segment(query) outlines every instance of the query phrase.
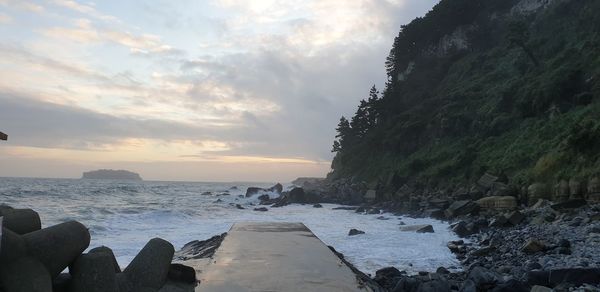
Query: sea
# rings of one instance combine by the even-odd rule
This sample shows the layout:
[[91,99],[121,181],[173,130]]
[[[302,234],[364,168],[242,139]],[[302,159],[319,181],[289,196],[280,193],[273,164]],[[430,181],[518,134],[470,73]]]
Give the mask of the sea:
[[[193,182],[132,181],[72,179],[0,178],[0,204],[6,204],[15,208],[31,208],[39,212],[43,228],[71,220],[77,220],[89,228],[91,235],[90,248],[104,245],[113,249],[120,266],[125,267],[150,238],[159,237],[169,241],[178,249],[192,240],[203,240],[228,231],[233,223],[246,221],[267,222],[303,222],[321,240],[345,255],[346,259],[362,271],[372,275],[379,269],[391,266],[412,273],[423,271],[435,271],[439,266],[460,268],[460,264],[446,246],[447,242],[458,239],[445,222],[424,218],[414,218],[386,213],[375,215],[358,214],[350,210],[333,210],[340,205],[322,204],[324,208],[315,208],[311,205],[294,204],[278,208],[271,208],[266,212],[252,211],[259,202],[257,196],[245,198],[246,187],[270,187],[275,183],[253,183],[233,182],[227,183]],[[430,233],[401,232],[399,227],[401,221],[408,225],[419,224],[431,224],[436,232]],[[348,231],[353,227],[366,233],[348,237]],[[236,208],[235,203],[244,206],[243,210]],[[294,187],[288,183],[283,189]],[[276,193],[268,193],[272,197],[277,197]]]

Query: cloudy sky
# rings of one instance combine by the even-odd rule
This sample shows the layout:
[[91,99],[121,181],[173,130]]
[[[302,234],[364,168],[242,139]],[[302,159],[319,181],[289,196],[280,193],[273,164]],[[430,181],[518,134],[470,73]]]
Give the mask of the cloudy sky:
[[9,140],[0,144],[0,176],[79,177],[82,171],[100,168],[128,169],[140,173],[144,179],[210,181],[288,181],[298,176],[323,176],[329,171],[334,130],[340,115],[350,115],[374,83],[381,88],[385,78],[384,62],[394,37],[402,24],[426,13],[437,0],[258,0],[100,1],[96,2],[61,0],[36,1],[0,0],[0,130],[9,134]]

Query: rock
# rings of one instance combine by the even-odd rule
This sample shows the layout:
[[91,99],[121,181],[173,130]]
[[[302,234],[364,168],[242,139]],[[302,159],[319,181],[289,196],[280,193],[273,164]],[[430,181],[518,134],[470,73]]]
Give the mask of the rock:
[[552,204],[548,201],[543,199],[539,199],[536,203],[535,201],[532,207],[531,205],[531,208],[537,210],[537,209],[541,209],[547,206],[549,206]]
[[428,209],[423,212],[423,215],[431,218],[441,220],[445,218],[445,215],[444,210],[440,209]]
[[478,291],[488,291],[498,283],[502,280],[501,276],[494,272],[479,266],[475,266],[468,274],[467,279],[471,280],[474,284]]
[[105,252],[98,252],[94,253],[90,253],[79,256],[69,269],[72,276],[71,282],[69,286],[69,291],[74,292],[84,292],[88,291],[93,292],[110,292],[117,291],[116,275],[113,260],[109,254]]
[[507,226],[509,222],[505,216],[499,215],[500,216],[496,216],[489,224],[489,227],[499,227],[497,228],[505,227]]
[[212,194],[212,192],[207,192],[209,191],[201,193],[201,196],[211,196]]
[[258,197],[259,201],[266,201],[270,199],[269,195],[265,194],[263,195],[261,195]]
[[534,183],[529,186],[527,190],[528,196],[528,201],[530,205],[534,204],[540,199],[548,200],[551,199],[551,192],[546,184],[540,183]]
[[464,237],[468,236],[472,234],[469,229],[468,230],[466,226],[467,224],[463,221],[459,221],[459,222],[453,225],[452,230],[454,232],[460,237]]
[[573,200],[579,199],[583,199],[584,197],[584,189],[583,184],[579,180],[572,178],[569,181],[569,198]]
[[521,252],[522,251],[526,253],[531,254],[543,251],[546,249],[546,246],[541,242],[537,240],[533,239],[529,239],[521,248]]
[[369,209],[367,212],[367,214],[379,214],[382,212],[377,208],[371,208],[373,209]]
[[121,271],[120,266],[119,266],[117,261],[112,250],[109,248],[105,246],[99,246],[101,247],[97,247],[90,250],[89,251],[88,253],[103,253],[108,254],[111,259],[114,269],[116,273],[120,273]]
[[2,263],[2,268],[0,271],[0,283],[2,283],[2,290],[9,292],[52,292],[52,279],[49,273],[42,263],[33,257],[22,257],[10,263]]
[[201,240],[195,240],[185,244],[181,249],[174,254],[174,259],[183,261],[191,259],[196,259],[207,258],[213,256],[216,250],[224,239],[227,233],[222,233],[224,234],[214,236],[209,239],[200,241]]
[[376,199],[377,195],[376,191],[371,189],[369,191],[368,189],[363,198],[367,201],[372,201]]
[[490,291],[492,292],[530,292],[529,287],[527,284],[520,281],[513,279],[511,279],[503,283],[499,283],[495,288]]
[[278,193],[276,194],[281,194],[283,190],[283,186],[279,183],[276,184],[268,189],[267,190],[271,192]]
[[486,246],[488,247],[483,247],[476,250],[472,252],[473,255],[478,256],[486,256],[495,250],[495,248],[491,246]]
[[433,280],[421,283],[421,284],[418,289],[420,289],[417,291],[427,291],[446,292],[451,292],[450,285],[445,279],[433,279]]
[[543,286],[554,287],[560,284],[566,283],[578,286],[585,284],[600,284],[600,268],[569,268],[565,269],[557,269],[546,271],[530,271],[527,275],[528,283],[532,285],[539,285]]
[[513,225],[513,226],[517,226],[520,223],[525,219],[525,215],[518,211],[513,211],[505,216],[509,223]]
[[323,206],[321,204],[317,203],[318,204],[314,204],[313,207],[316,208],[322,208]]
[[350,229],[350,232],[349,230],[348,236],[352,236],[361,234],[365,234],[365,232],[360,230],[354,229]]
[[498,177],[490,174],[489,173],[485,173],[477,182],[477,185],[480,187],[485,191],[489,190],[492,186],[492,184],[498,181]]
[[428,204],[431,208],[436,209],[446,209],[450,204],[448,200],[442,199],[432,199],[428,201]]
[[32,232],[41,229],[41,221],[38,213],[30,209],[11,209],[6,208],[4,209],[0,209],[0,217],[4,217],[2,226],[20,235]]
[[569,185],[567,181],[563,179],[557,184],[555,188],[555,192],[554,201],[557,202],[563,202],[568,200],[570,195]]
[[265,207],[260,207],[258,208],[254,208],[254,211],[265,212],[269,210]]
[[447,218],[450,218],[462,215],[466,215],[471,214],[477,211],[478,211],[479,207],[477,204],[471,201],[467,200],[462,200],[464,201],[457,201],[453,203],[445,210],[445,214]]
[[167,278],[174,252],[174,247],[168,242],[159,238],[154,238],[149,241],[142,249],[125,269],[122,273],[126,275],[128,281],[135,287],[139,288],[149,288],[158,290],[163,286]]
[[81,223],[74,221],[69,221],[26,234],[22,236],[27,248],[28,254],[40,261],[46,268],[50,274],[51,278],[55,278],[89,246],[90,240],[90,235],[88,229]]
[[245,197],[250,197],[254,195],[260,193],[258,192],[264,191],[264,189],[256,187],[248,187],[246,191]]
[[299,203],[304,204],[302,203],[307,203],[306,196],[303,188],[295,187],[288,193],[289,202],[292,203]]
[[236,208],[241,210],[246,209],[239,204],[234,205],[236,206]]
[[444,267],[439,267],[436,269],[436,273],[439,274],[450,274],[450,271]]
[[168,279],[174,281],[188,283],[192,284],[197,282],[196,273],[195,269],[191,267],[181,264],[171,264],[168,273]]
[[411,225],[409,226],[401,226],[400,229],[402,231],[415,231],[418,233],[433,233],[434,231],[432,225]]
[[382,288],[390,290],[396,286],[397,282],[405,275],[395,267],[387,267],[376,271],[374,279],[375,283],[376,281]]
[[586,201],[582,199],[572,199],[567,201],[551,205],[551,208],[555,210],[560,211],[568,209],[574,209],[582,207],[588,204],[587,203]]
[[487,197],[477,200],[476,202],[482,209],[503,210],[514,210],[517,206],[517,201],[515,197],[511,196],[493,196],[491,197]]
[[543,286],[538,285],[534,285],[531,289],[530,292],[553,292],[554,290],[550,288]]

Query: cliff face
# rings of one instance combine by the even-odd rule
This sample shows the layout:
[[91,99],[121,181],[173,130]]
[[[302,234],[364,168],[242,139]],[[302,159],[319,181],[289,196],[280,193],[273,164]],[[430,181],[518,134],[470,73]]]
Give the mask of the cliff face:
[[586,179],[597,175],[600,170],[600,152],[594,149],[600,142],[600,32],[600,0],[443,0],[424,17],[416,19],[402,28],[385,63],[389,80],[380,95],[372,89],[369,98],[361,103],[355,116],[348,120],[341,119],[334,147],[335,156],[329,178],[357,177],[373,184],[378,183],[395,190],[406,183],[412,183],[442,186],[475,181],[485,172],[506,175],[515,184],[526,184],[536,181],[552,182],[572,178]]
[[83,179],[106,179],[129,180],[142,180],[139,174],[125,170],[100,169],[102,170],[88,171],[90,172],[84,172],[82,176]]

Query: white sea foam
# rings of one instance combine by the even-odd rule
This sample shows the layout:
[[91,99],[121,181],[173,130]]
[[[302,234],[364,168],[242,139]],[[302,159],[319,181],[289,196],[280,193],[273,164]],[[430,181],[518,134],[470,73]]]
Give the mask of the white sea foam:
[[[342,252],[349,261],[362,271],[373,274],[378,269],[391,266],[410,272],[433,271],[440,266],[459,266],[458,262],[445,246],[448,241],[457,239],[444,222],[430,219],[417,219],[386,214],[376,215],[360,215],[348,210],[332,210],[337,205],[323,204],[323,208],[314,208],[310,205],[291,205],[279,208],[269,208],[269,212],[257,212],[252,210],[258,201],[257,196],[241,199],[248,184],[224,183],[129,182],[77,180],[13,179],[0,178],[0,202],[19,207],[29,207],[39,212],[44,226],[48,226],[69,220],[77,220],[89,227],[92,235],[91,248],[102,245],[111,246],[121,266],[126,266],[148,240],[154,237],[161,237],[173,243],[177,249],[190,241],[198,239],[202,240],[227,231],[233,223],[243,221],[276,221],[301,222],[308,226],[323,242]],[[407,224],[432,224],[436,233],[400,232],[399,227],[400,219]],[[364,230],[365,234],[354,236],[347,235],[350,228]],[[241,204],[246,210],[238,210],[234,204]],[[199,194],[207,191],[214,192],[209,196]],[[231,195],[216,196],[227,190]],[[267,187],[271,184],[259,184],[260,187]],[[389,220],[379,220],[382,215]],[[229,190],[236,185],[238,190]]]

